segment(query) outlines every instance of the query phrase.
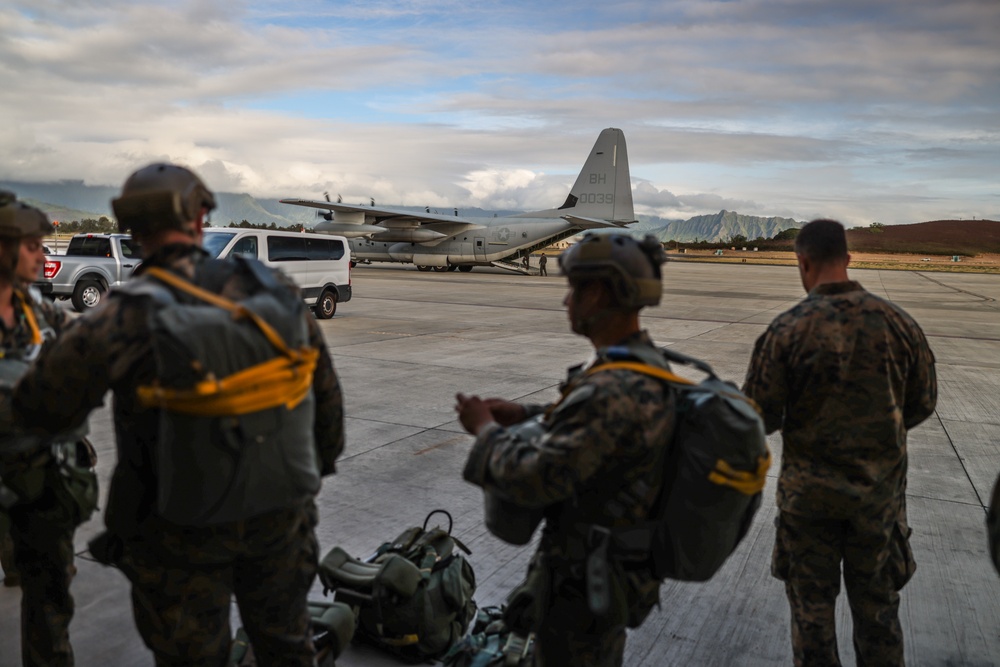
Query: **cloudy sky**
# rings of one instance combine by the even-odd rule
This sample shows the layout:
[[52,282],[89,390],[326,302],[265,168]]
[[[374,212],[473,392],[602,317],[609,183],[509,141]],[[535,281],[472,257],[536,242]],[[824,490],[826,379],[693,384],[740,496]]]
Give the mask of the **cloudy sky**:
[[602,127],[622,127],[627,139],[637,213],[678,219],[725,209],[756,215],[839,218],[852,225],[1000,216],[1000,0],[680,0],[605,2],[551,0],[287,0],[273,1],[199,0],[4,0],[0,10],[0,178],[18,180],[82,179],[90,185],[118,185],[130,171],[153,160],[172,160],[197,169],[213,189],[272,197],[320,198],[325,190],[360,203],[372,195],[379,203],[537,210],[561,203]]

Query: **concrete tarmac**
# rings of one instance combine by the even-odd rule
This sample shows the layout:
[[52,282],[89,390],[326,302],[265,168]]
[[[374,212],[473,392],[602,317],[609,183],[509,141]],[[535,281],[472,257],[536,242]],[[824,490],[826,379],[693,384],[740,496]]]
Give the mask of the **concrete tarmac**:
[[[509,546],[492,537],[482,525],[482,493],[460,479],[470,440],[456,421],[453,406],[456,391],[535,402],[554,400],[566,368],[588,358],[588,342],[569,332],[562,304],[566,286],[553,261],[549,278],[478,269],[471,273],[419,273],[413,267],[361,266],[353,272],[354,300],[340,305],[336,318],[320,323],[345,391],[348,445],[336,476],[327,479],[318,500],[321,518],[317,533],[324,553],[336,544],[361,557],[440,507],[453,514],[455,534],[472,549],[479,605],[499,604],[522,577],[532,548]],[[918,570],[901,597],[907,665],[1000,665],[1000,578],[988,559],[983,509],[1000,468],[1000,276],[860,270],[851,274],[872,292],[897,302],[920,322],[937,357],[940,395],[936,414],[910,433],[909,515]],[[699,665],[790,665],[789,611],[781,582],[769,575],[780,437],[770,438],[775,460],[761,509],[748,536],[714,579],[704,584],[668,582],[662,587],[661,607],[628,639],[626,666]],[[642,322],[657,342],[709,361],[723,377],[741,384],[754,341],[772,319],[804,296],[795,268],[674,262],[666,267],[663,305],[646,311]],[[101,529],[99,514],[76,533],[79,573],[72,586],[77,608],[71,631],[78,665],[151,665],[153,660],[134,629],[127,583],[119,573],[86,560],[86,541]],[[0,667],[19,665],[19,589],[0,587]],[[91,419],[104,489],[115,458],[108,410],[103,409]],[[370,647],[354,644],[337,662],[342,667],[402,664]],[[845,664],[854,664],[850,616],[842,594],[838,611],[840,652]],[[318,582],[313,597],[324,597]]]

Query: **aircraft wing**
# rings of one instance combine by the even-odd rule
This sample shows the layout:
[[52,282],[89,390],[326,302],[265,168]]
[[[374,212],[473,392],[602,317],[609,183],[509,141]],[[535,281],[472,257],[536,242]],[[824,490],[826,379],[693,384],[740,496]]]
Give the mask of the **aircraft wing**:
[[424,225],[431,223],[464,223],[471,226],[476,224],[453,215],[410,211],[406,210],[360,205],[355,205],[319,200],[281,199],[280,203],[327,210],[334,213],[353,217],[364,214],[366,224],[378,224],[388,221],[393,221],[385,227],[399,226],[391,223],[402,223],[402,226],[410,226],[415,224]]
[[637,220],[618,222],[610,221],[602,219],[582,217],[571,215],[563,215],[562,218],[574,225],[583,229],[609,229],[624,228],[626,225],[635,223]]

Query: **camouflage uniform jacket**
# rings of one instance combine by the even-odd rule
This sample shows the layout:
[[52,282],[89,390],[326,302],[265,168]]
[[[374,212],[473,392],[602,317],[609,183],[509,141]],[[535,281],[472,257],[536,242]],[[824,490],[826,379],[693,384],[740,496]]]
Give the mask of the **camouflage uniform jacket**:
[[[117,446],[117,466],[113,474],[106,518],[109,530],[123,536],[132,535],[140,522],[149,517],[156,506],[155,447],[158,437],[159,418],[157,409],[144,409],[138,403],[136,388],[153,380],[156,371],[148,322],[152,303],[148,298],[123,296],[109,299],[102,307],[78,319],[56,343],[47,347],[33,368],[16,387],[12,402],[15,424],[27,430],[58,432],[81,422],[94,409],[102,404],[107,389],[113,390]],[[320,353],[312,384],[316,402],[314,431],[320,470],[323,475],[335,473],[335,461],[344,448],[342,393],[322,334],[312,316],[307,313],[310,342]],[[158,266],[192,281],[208,254],[194,245],[178,244],[165,247],[144,262],[134,275],[141,276],[146,268]],[[234,301],[246,296],[250,287],[239,274],[233,274],[218,293]],[[278,279],[299,292],[289,279],[278,272]]]
[[[70,323],[70,319],[64,310],[27,285],[17,284],[14,296],[15,320],[13,328],[9,328],[0,320],[0,358],[13,357],[29,361],[41,351],[33,348],[31,328],[25,312],[25,308],[31,308],[43,339],[43,344],[48,343],[61,334]],[[42,465],[52,459],[48,452],[30,451],[17,454],[4,454],[0,459],[0,465],[7,474],[13,474],[31,467]]]
[[[540,548],[550,560],[578,566],[586,555],[579,550],[586,536],[578,533],[582,526],[596,524],[608,527],[626,527],[646,519],[659,489],[659,467],[675,423],[675,393],[653,377],[627,370],[612,370],[586,375],[586,370],[607,360],[599,349],[593,363],[572,368],[561,401],[546,408],[545,435],[536,442],[527,443],[512,437],[508,430],[498,425],[487,426],[478,436],[469,458],[478,471],[476,483],[521,507],[545,508],[546,524]],[[646,332],[637,333],[616,346],[654,346]],[[630,494],[622,490],[634,490],[636,480],[649,480],[641,494]],[[529,415],[542,409],[527,407]]]
[[907,465],[906,433],[933,413],[937,392],[934,357],[921,330],[911,317],[896,306],[865,291],[856,281],[820,284],[802,302],[776,318],[756,343],[743,390],[761,406],[767,431],[783,430],[783,452],[777,499],[779,509],[801,515],[846,518],[858,510],[892,501],[904,494]]

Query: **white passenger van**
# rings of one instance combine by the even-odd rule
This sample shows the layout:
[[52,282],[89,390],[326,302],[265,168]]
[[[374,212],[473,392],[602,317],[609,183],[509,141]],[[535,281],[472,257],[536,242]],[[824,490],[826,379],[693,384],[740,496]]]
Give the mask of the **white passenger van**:
[[280,269],[296,282],[302,291],[306,304],[312,307],[317,318],[326,319],[333,317],[339,302],[349,301],[352,296],[350,247],[345,237],[323,234],[290,232],[241,228],[205,228],[203,246],[212,257],[223,258],[235,255],[243,255],[255,258],[272,267]]

